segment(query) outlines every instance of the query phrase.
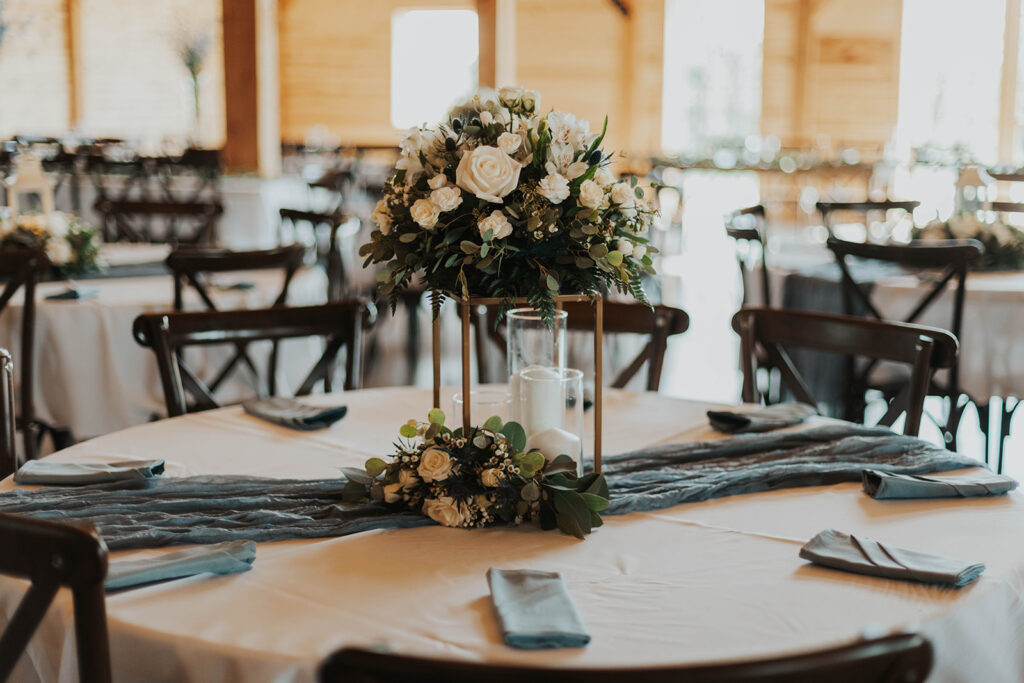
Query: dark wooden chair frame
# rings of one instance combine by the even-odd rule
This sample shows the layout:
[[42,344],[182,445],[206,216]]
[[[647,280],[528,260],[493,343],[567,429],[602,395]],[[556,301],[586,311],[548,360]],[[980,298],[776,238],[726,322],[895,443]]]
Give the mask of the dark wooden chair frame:
[[320,669],[319,683],[467,683],[481,681],[492,683],[617,683],[624,681],[639,683],[820,683],[922,683],[933,667],[933,651],[929,642],[916,634],[899,634],[819,651],[764,660],[723,664],[652,667],[628,669],[568,668],[549,668],[508,665],[494,665],[402,656],[355,649],[342,649],[327,659]]
[[832,213],[847,212],[866,214],[873,212],[887,212],[891,210],[902,210],[911,214],[921,203],[917,201],[898,201],[882,200],[880,201],[846,202],[817,202],[816,207],[822,217],[823,223],[831,236],[832,232],[832,222],[830,217]]
[[[214,243],[216,225],[223,211],[222,205],[216,201],[181,201],[113,200],[101,196],[94,204],[94,208],[100,215],[104,242],[133,242],[205,245]],[[166,233],[158,235],[150,231],[155,216],[163,216],[167,218]],[[194,234],[182,235],[179,222],[191,223],[194,227]]]
[[[287,222],[295,228],[301,223],[307,223],[311,225],[315,238],[318,226],[326,226],[329,232],[327,250],[325,254],[319,252],[319,240],[317,240],[317,259],[323,262],[328,276],[328,301],[337,301],[342,299],[345,294],[346,275],[343,261],[339,247],[338,234],[340,227],[348,221],[349,217],[343,214],[340,210],[329,213],[325,213],[287,208],[281,208],[279,212],[281,227]],[[279,239],[283,239],[283,234],[279,233]]]
[[107,570],[107,548],[93,527],[80,527],[0,513],[0,574],[26,579],[32,583],[0,637],[0,681],[7,680],[45,615],[59,588],[66,587],[72,590],[76,645],[80,680],[92,683],[107,683],[112,680],[105,606],[104,583]]
[[[649,334],[649,341],[633,360],[618,374],[611,384],[612,388],[623,388],[632,380],[644,365],[648,363],[647,391],[655,391],[659,389],[668,337],[685,333],[689,327],[689,315],[681,309],[660,305],[652,307],[635,302],[614,302],[604,301],[603,306],[603,334]],[[487,381],[484,337],[488,337],[505,352],[507,340],[498,325],[498,308],[489,306],[486,316],[475,315],[478,374],[483,382]],[[562,307],[567,313],[567,330],[593,332],[593,306],[588,302],[563,302]]]
[[[204,410],[219,407],[210,390],[181,359],[180,351],[189,346],[250,343],[263,340],[278,341],[285,339],[317,336],[327,338],[325,350],[296,392],[296,396],[308,395],[316,384],[322,381],[326,392],[332,391],[331,371],[337,355],[343,347],[347,348],[344,389],[349,390],[360,388],[361,378],[362,332],[376,321],[376,309],[367,299],[356,299],[308,307],[258,309],[234,311],[183,312],[144,314],[135,319],[132,332],[138,344],[152,349],[156,355],[169,416],[182,415],[189,411],[186,392],[195,400],[192,410]],[[271,377],[269,383],[270,395],[274,395],[276,388]]]
[[[743,208],[726,215],[725,220],[725,227],[727,235],[737,242],[754,242],[758,244],[760,249],[762,300],[761,304],[767,307],[772,307],[771,288],[766,256],[766,211],[763,203],[749,207]],[[747,288],[747,263],[737,251],[736,256],[742,278],[742,305],[752,305]],[[751,216],[755,225],[743,227],[743,223],[748,220]]]
[[10,353],[5,349],[0,349],[0,479],[5,478],[18,470],[18,464],[15,440],[16,432],[14,392],[14,384],[13,380],[14,372],[13,363]]
[[[940,272],[910,313],[901,322],[914,324],[944,292],[951,282],[955,282],[954,299],[949,331],[959,340],[961,334],[967,275],[971,265],[981,260],[984,252],[983,244],[973,240],[953,240],[935,243],[913,243],[909,245],[885,245],[851,242],[831,237],[826,244],[833,253],[841,271],[844,313],[851,315],[856,312],[856,306],[861,305],[872,318],[885,320],[872,301],[870,291],[853,277],[847,259],[856,258],[888,262],[914,269],[934,269]],[[950,366],[948,382],[942,387],[933,382],[929,392],[948,398],[951,412],[943,429],[948,444],[955,449],[957,428],[964,409],[959,406],[960,391],[958,362]],[[849,368],[853,386],[857,391],[868,388],[868,377],[877,363],[869,363],[859,369]],[[862,405],[853,405],[847,418],[858,418],[862,413]],[[886,419],[893,419],[895,415],[888,415]]]
[[913,369],[905,390],[906,400],[900,404],[907,414],[903,434],[918,435],[924,405],[933,372],[941,368],[949,368],[955,365],[959,346],[956,337],[943,330],[924,326],[867,319],[861,317],[764,308],[743,308],[733,317],[732,326],[740,336],[743,379],[742,397],[745,402],[756,403],[760,401],[754,380],[757,358],[757,346],[761,347],[781,374],[782,381],[800,401],[816,406],[816,401],[784,347],[791,346],[840,354],[851,357],[864,357],[908,364]]

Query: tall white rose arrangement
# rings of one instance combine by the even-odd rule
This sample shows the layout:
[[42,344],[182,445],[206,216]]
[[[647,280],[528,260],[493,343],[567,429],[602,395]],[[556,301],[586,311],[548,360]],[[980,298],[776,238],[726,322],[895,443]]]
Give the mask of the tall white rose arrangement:
[[640,276],[655,273],[652,258],[656,251],[644,236],[652,222],[654,210],[636,179],[617,180],[608,169],[611,158],[600,149],[606,131],[591,132],[588,122],[562,112],[540,113],[540,94],[519,87],[479,94],[449,112],[447,120],[435,126],[410,129],[400,144],[401,156],[372,217],[377,225],[368,243],[360,247],[365,266],[384,264],[378,275],[379,291],[395,305],[399,294],[418,275],[423,285],[449,295],[499,297],[508,305],[522,296],[547,317],[553,316],[557,294],[591,294],[613,288],[647,303]]

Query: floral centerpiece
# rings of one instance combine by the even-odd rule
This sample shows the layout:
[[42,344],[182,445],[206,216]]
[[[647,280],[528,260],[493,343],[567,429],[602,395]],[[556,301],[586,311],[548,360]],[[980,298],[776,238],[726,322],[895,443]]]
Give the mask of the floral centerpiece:
[[10,248],[42,250],[64,275],[77,275],[98,270],[98,231],[93,227],[86,225],[75,215],[55,213],[48,219],[38,214],[20,214],[0,224],[0,249]]
[[600,133],[591,132],[587,121],[556,111],[540,114],[540,94],[517,87],[480,93],[450,111],[447,120],[435,126],[412,128],[401,142],[401,156],[373,215],[377,228],[360,251],[366,265],[385,264],[378,275],[379,291],[396,305],[398,294],[419,274],[425,287],[462,297],[479,296],[503,299],[503,313],[516,298],[525,298],[549,320],[555,309],[555,294],[592,294],[611,287],[647,303],[640,276],[655,272],[651,256],[655,251],[643,236],[655,213],[635,179],[617,180],[609,170],[610,157],[601,149],[608,123]]
[[954,215],[949,221],[934,220],[922,228],[915,228],[911,235],[914,240],[930,241],[952,239],[975,239],[983,244],[985,251],[980,268],[987,269],[1024,269],[1024,231],[997,220],[990,223],[982,222],[973,214]]
[[445,415],[441,410],[430,410],[427,423],[411,421],[400,427],[401,438],[390,461],[370,457],[364,469],[342,468],[348,480],[342,497],[348,502],[375,501],[390,506],[418,511],[444,526],[471,528],[536,521],[546,530],[557,528],[580,539],[602,524],[599,512],[607,507],[609,494],[603,475],[594,472],[577,478],[575,462],[566,455],[549,458],[537,450],[525,451],[526,435],[520,424],[493,417],[464,435],[462,428],[452,431],[444,425]]

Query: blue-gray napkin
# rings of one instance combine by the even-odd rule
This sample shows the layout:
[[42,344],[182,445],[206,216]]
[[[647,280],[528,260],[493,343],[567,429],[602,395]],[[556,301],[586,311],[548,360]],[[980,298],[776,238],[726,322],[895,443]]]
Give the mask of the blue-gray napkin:
[[708,410],[707,414],[711,426],[717,431],[730,434],[765,432],[798,424],[818,413],[815,408],[807,404],[790,402],[750,409],[726,410]]
[[253,541],[231,541],[216,544],[189,548],[146,559],[113,561],[109,565],[105,586],[108,591],[207,573],[225,575],[248,571],[255,559],[256,545]]
[[54,294],[45,297],[46,300],[79,300],[83,299],[94,298],[99,295],[99,289],[95,288],[68,288],[67,290]]
[[246,413],[279,425],[298,430],[309,431],[327,428],[342,418],[347,412],[347,406],[323,407],[310,406],[293,398],[275,397],[248,401],[241,404]]
[[21,485],[40,485],[73,486],[152,478],[164,472],[164,460],[143,460],[106,463],[96,462],[81,462],[77,463],[52,461],[46,458],[39,460],[28,460],[14,475],[14,482]]
[[590,642],[590,637],[560,574],[533,570],[505,570],[490,568],[487,573],[493,605],[505,643],[510,646],[521,649],[546,649],[584,646]]
[[936,477],[917,475],[892,473],[865,468],[862,473],[862,481],[864,492],[876,499],[901,499],[992,496],[1004,494],[1018,487],[1018,482],[1012,478],[985,471],[975,474],[946,477]]
[[799,556],[814,563],[832,568],[861,574],[950,586],[959,588],[968,585],[978,578],[985,569],[985,564],[972,563],[950,558],[922,553],[882,544],[872,540],[842,533],[832,529],[827,529],[816,536],[800,549]]

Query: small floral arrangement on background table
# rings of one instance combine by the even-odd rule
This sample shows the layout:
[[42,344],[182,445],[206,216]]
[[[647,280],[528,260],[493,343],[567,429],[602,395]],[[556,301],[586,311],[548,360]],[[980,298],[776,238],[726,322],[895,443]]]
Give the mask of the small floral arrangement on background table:
[[464,435],[462,428],[453,431],[444,425],[445,415],[441,410],[430,410],[427,423],[411,420],[400,428],[401,438],[390,461],[370,457],[363,470],[356,468],[341,468],[348,480],[343,492],[345,502],[375,501],[390,506],[418,511],[444,526],[470,528],[498,525],[518,525],[526,521],[537,521],[544,530],[557,529],[581,539],[603,523],[599,512],[608,506],[609,491],[603,475],[594,472],[578,478],[576,462],[566,454],[549,458],[537,450],[525,451],[526,435],[520,424],[493,417]]
[[393,304],[418,272],[425,287],[465,298],[473,296],[503,299],[505,312],[516,298],[525,298],[550,321],[556,307],[553,297],[559,293],[587,295],[614,288],[647,303],[640,276],[655,273],[651,257],[655,250],[642,235],[652,223],[654,211],[635,177],[618,181],[609,170],[610,157],[600,149],[608,122],[600,134],[590,131],[588,122],[555,110],[541,115],[539,93],[513,87],[479,94],[449,112],[448,120],[432,127],[412,128],[401,143],[401,157],[373,216],[377,228],[360,251],[365,265],[384,264],[377,277],[381,295],[387,295]]
[[973,239],[982,243],[986,250],[979,268],[986,270],[1013,269],[1024,269],[1024,231],[1014,226],[997,221],[985,223],[972,214],[964,214],[951,217],[949,221],[934,220],[922,228],[915,228],[911,235],[914,240],[931,241],[953,239]]
[[97,259],[99,251],[98,229],[87,225],[74,215],[56,212],[47,217],[40,214],[19,214],[0,223],[0,249],[30,249],[44,251],[63,276],[73,276],[99,270]]

